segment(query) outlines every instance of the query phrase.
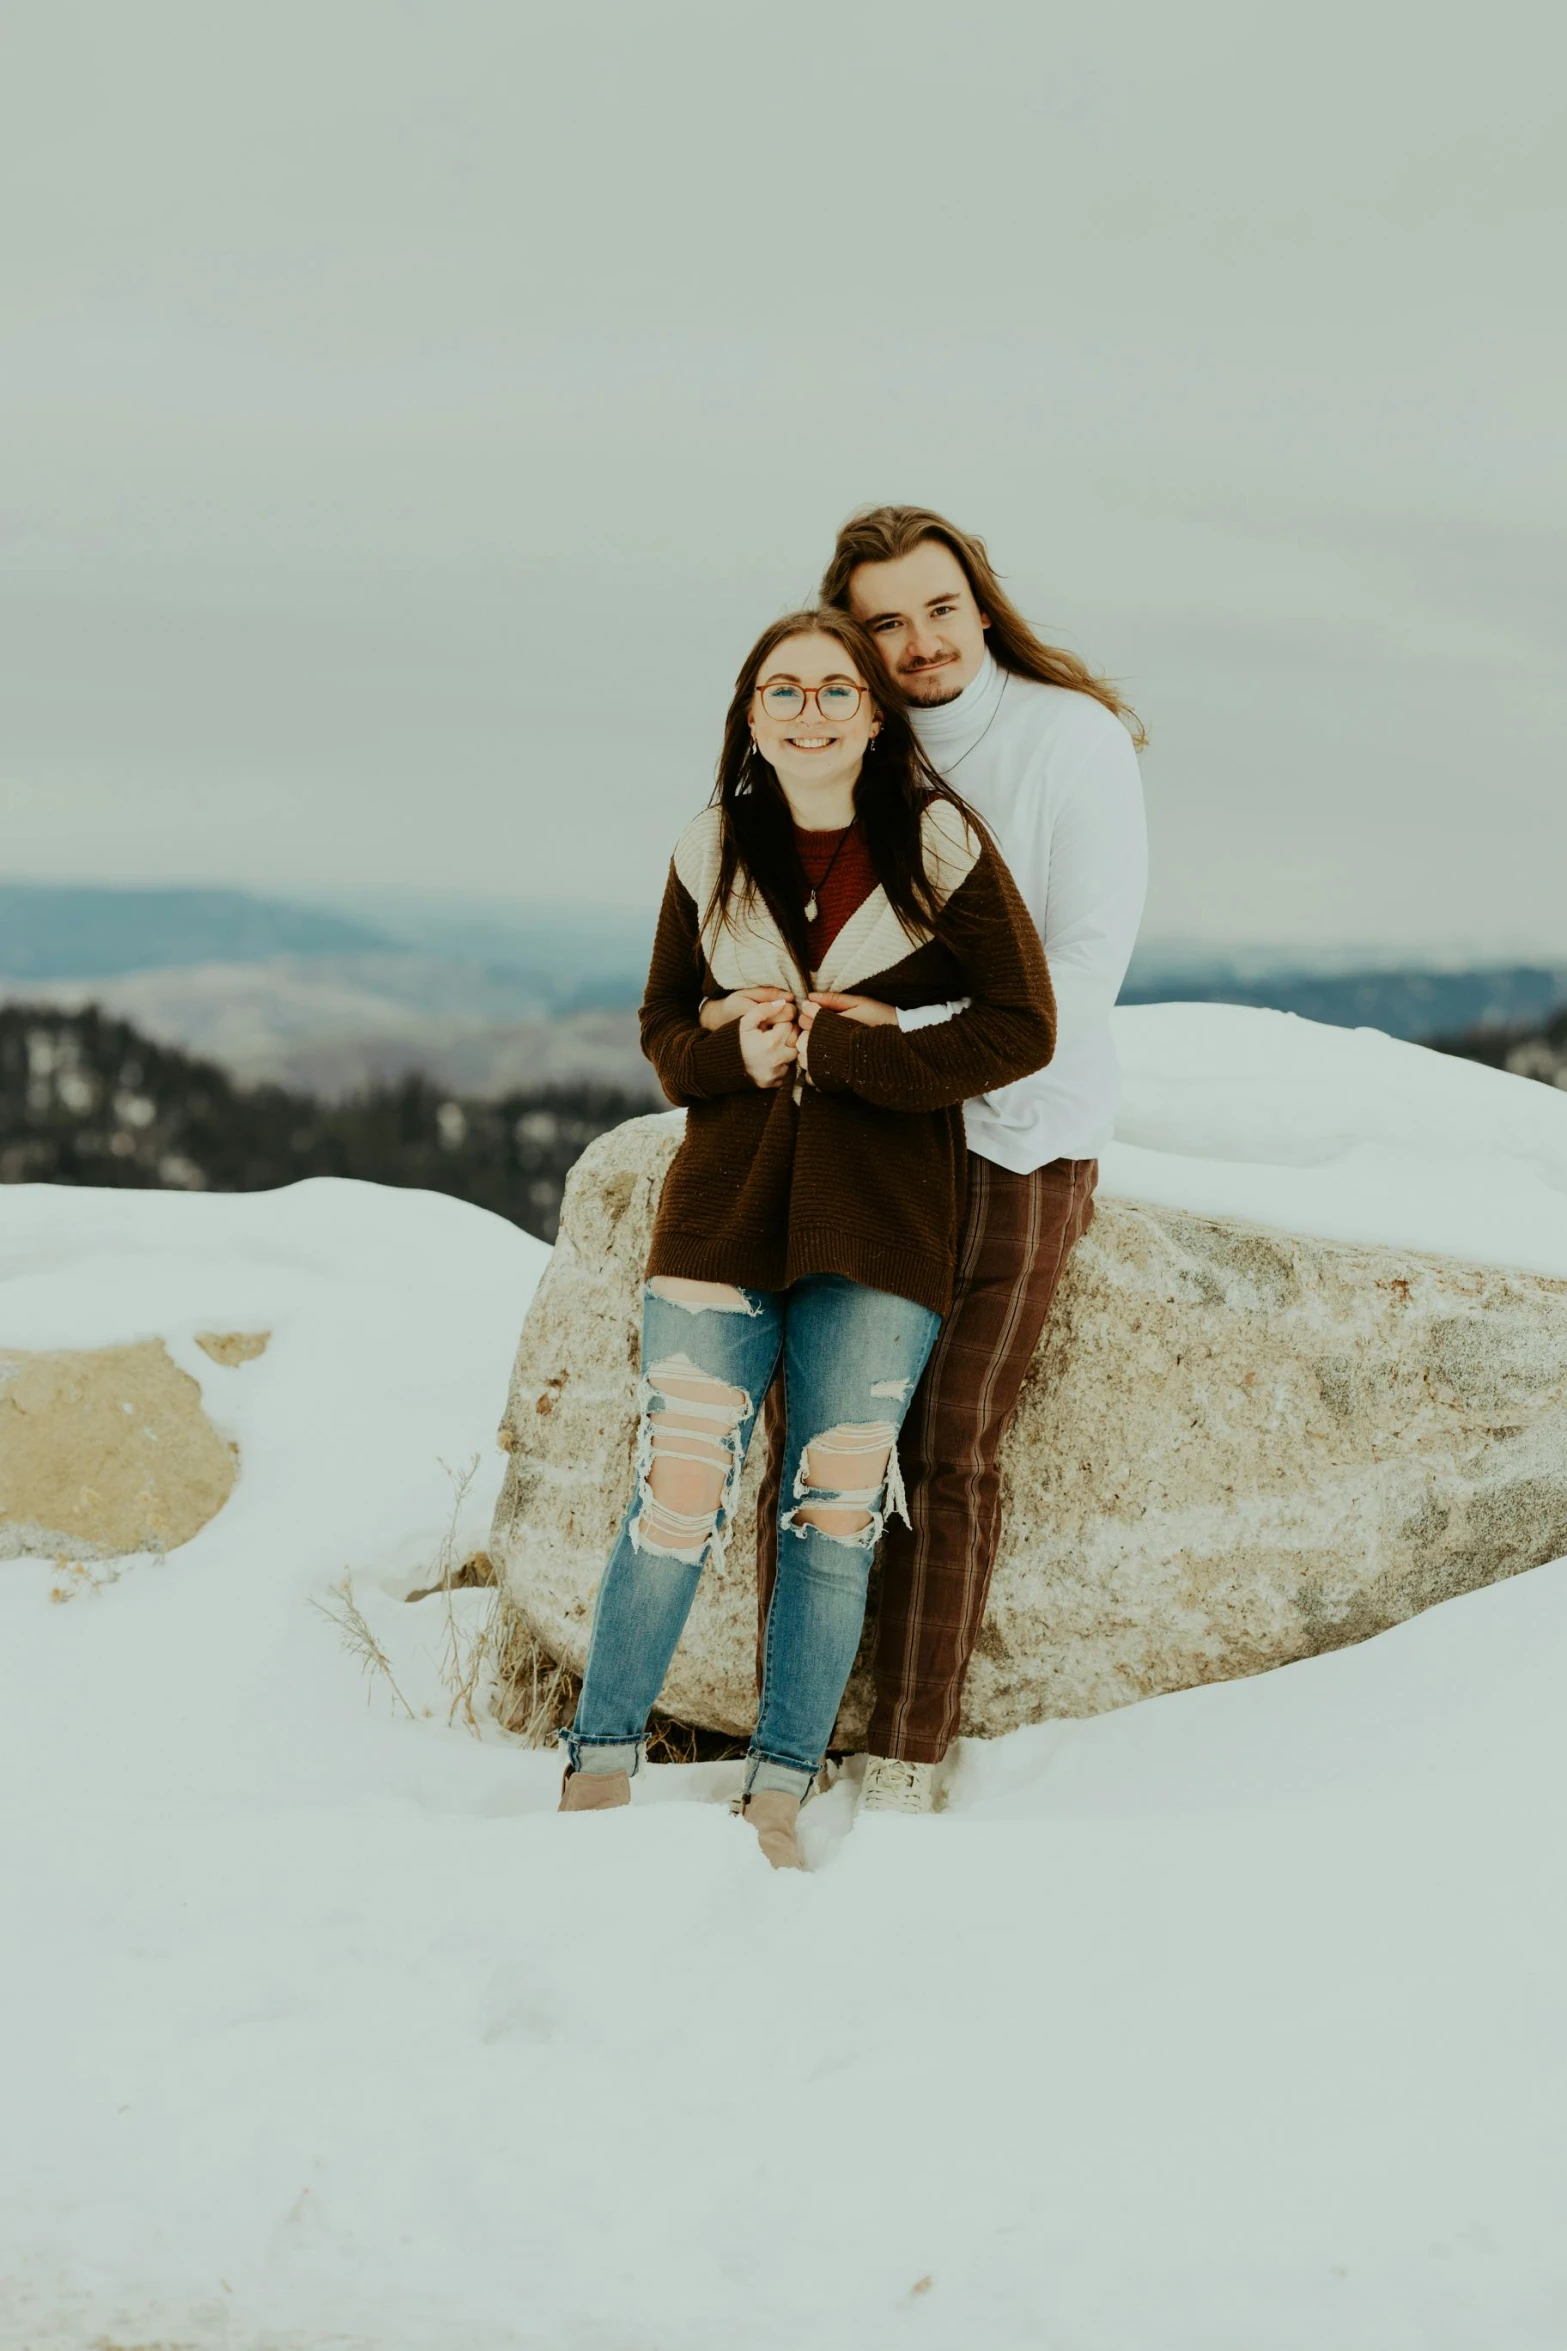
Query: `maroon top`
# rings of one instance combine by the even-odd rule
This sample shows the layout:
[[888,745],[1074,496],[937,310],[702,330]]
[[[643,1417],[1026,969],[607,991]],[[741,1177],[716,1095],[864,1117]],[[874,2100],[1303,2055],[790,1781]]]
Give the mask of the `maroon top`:
[[795,843],[818,904],[817,918],[808,925],[807,937],[813,972],[819,968],[833,940],[878,884],[863,837],[854,823],[834,831],[794,830]]

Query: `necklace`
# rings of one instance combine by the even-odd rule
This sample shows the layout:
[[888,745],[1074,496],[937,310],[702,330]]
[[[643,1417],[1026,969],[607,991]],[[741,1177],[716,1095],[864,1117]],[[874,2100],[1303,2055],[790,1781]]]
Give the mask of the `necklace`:
[[811,886],[804,910],[805,918],[809,924],[815,922],[819,914],[818,890],[825,888],[848,838],[855,828],[856,819],[851,819],[850,823],[843,831],[819,883]]
[[1000,712],[1008,680],[1008,673],[1004,673],[1001,688],[996,700],[996,705],[984,727],[971,745],[945,768],[942,772],[948,775],[974,751],[985,738]]

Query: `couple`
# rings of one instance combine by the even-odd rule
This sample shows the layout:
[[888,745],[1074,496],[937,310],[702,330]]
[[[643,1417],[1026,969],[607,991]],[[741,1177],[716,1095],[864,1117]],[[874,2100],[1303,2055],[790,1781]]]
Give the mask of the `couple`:
[[999,1535],[997,1451],[1070,1249],[1092,1218],[1097,1153],[1111,1133],[1117,1075],[1109,1019],[1141,919],[1147,857],[1132,713],[1074,656],[1041,643],[1003,593],[981,541],[924,508],[876,507],[842,529],[816,607],[771,625],[745,660],[727,717],[714,797],[675,847],[641,1015],[643,1047],[687,1128],[662,1196],[646,1275],[634,1489],[600,1589],[561,1797],[567,1812],[627,1804],[645,1730],[708,1558],[723,1539],[759,1408],[771,1446],[758,1515],[761,1693],[741,1808],[774,1866],[801,1867],[795,1820],[822,1767],[861,1634],[871,1561],[883,1549],[865,1808],[929,1811],[982,1616]]

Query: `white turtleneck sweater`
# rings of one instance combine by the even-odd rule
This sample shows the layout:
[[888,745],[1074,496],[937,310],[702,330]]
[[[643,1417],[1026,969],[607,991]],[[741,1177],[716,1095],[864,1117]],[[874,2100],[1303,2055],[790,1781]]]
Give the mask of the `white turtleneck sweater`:
[[[987,652],[982,668],[951,703],[912,713],[920,742],[934,765],[989,823],[1041,934],[1056,999],[1059,1032],[1054,1057],[1044,1070],[964,1105],[969,1148],[1015,1173],[1030,1173],[1056,1158],[1096,1158],[1112,1137],[1119,1074],[1109,1018],[1131,956],[1143,907],[1147,873],[1146,829],[1136,751],[1122,724],[1091,696],[1021,678],[999,666]],[[905,1027],[944,1017],[942,1007],[899,1016]]]

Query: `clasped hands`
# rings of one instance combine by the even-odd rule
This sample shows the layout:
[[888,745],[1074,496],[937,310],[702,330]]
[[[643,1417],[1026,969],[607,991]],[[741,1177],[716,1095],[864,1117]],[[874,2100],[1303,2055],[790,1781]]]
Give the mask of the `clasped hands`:
[[866,1025],[897,1024],[897,1009],[873,997],[833,991],[813,991],[804,1001],[779,988],[763,987],[742,990],[702,1002],[699,1015],[701,1026],[712,1031],[737,1020],[740,1025],[740,1050],[747,1072],[759,1089],[780,1088],[797,1071],[809,1079],[808,1053],[811,1028],[820,1010],[834,1010]]

